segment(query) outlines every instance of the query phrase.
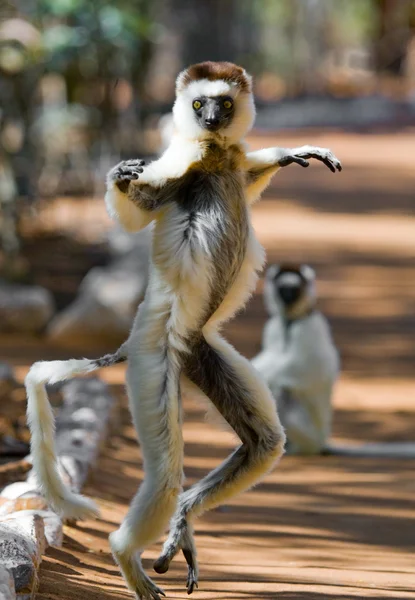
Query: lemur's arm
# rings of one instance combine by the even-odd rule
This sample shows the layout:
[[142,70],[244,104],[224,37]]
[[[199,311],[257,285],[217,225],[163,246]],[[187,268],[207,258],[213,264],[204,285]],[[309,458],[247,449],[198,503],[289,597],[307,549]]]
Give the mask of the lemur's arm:
[[264,149],[246,154],[245,168],[246,176],[247,196],[249,204],[255,202],[269,184],[272,177],[278,170],[281,167],[296,163],[303,167],[308,167],[309,163],[307,159],[314,158],[324,163],[333,173],[342,170],[341,163],[329,149],[306,145],[301,147],[290,149],[277,147]]
[[111,217],[120,222],[127,231],[137,231],[146,226],[157,217],[157,212],[163,205],[174,197],[181,182],[189,167],[197,158],[194,147],[189,144],[179,149],[174,141],[161,157],[147,165],[141,159],[133,159],[121,162],[108,172],[107,179],[107,192],[105,198],[107,209]]

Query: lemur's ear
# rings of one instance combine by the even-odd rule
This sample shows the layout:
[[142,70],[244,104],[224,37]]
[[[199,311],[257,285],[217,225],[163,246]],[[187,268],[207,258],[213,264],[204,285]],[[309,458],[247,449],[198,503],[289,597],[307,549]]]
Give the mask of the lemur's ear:
[[279,274],[281,269],[280,265],[276,264],[272,264],[274,265],[269,266],[266,272],[266,278],[270,280],[272,280],[276,278]]
[[307,281],[312,281],[316,279],[316,274],[313,268],[308,265],[304,264],[300,266],[300,270],[301,274]]

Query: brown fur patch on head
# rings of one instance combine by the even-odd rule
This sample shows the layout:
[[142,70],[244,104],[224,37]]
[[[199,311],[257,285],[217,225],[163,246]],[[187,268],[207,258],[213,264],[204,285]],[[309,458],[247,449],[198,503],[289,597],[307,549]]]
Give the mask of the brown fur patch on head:
[[178,92],[182,90],[192,82],[204,79],[211,81],[220,80],[236,84],[243,92],[252,93],[252,83],[251,78],[242,67],[229,62],[219,62],[207,61],[192,65],[180,74],[177,83]]

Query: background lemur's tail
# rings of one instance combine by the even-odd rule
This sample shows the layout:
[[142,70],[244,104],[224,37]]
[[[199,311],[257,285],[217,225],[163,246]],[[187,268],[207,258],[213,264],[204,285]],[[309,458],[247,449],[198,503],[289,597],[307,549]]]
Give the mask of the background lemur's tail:
[[355,445],[345,446],[330,444],[325,447],[323,454],[327,455],[348,456],[352,457],[397,458],[415,459],[415,442],[385,442],[381,443],[367,443],[360,445]]
[[27,410],[28,422],[31,433],[31,453],[37,482],[46,499],[57,513],[68,518],[84,519],[98,515],[98,509],[92,501],[71,491],[63,482],[59,472],[54,440],[55,426],[54,416],[44,384],[53,384],[67,379],[76,375],[88,373],[102,367],[125,361],[127,358],[120,348],[116,353],[93,360],[86,359],[61,361],[44,361],[33,364],[25,380],[27,396]]

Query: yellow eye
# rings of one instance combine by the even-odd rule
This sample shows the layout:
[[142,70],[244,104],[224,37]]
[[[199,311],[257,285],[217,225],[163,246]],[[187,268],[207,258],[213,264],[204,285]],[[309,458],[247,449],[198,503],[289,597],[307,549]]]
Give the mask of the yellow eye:
[[232,108],[233,104],[233,102],[229,100],[225,100],[223,104],[223,105],[225,109],[228,109]]
[[199,110],[201,108],[202,104],[199,100],[195,100],[193,103],[193,107],[195,110]]

